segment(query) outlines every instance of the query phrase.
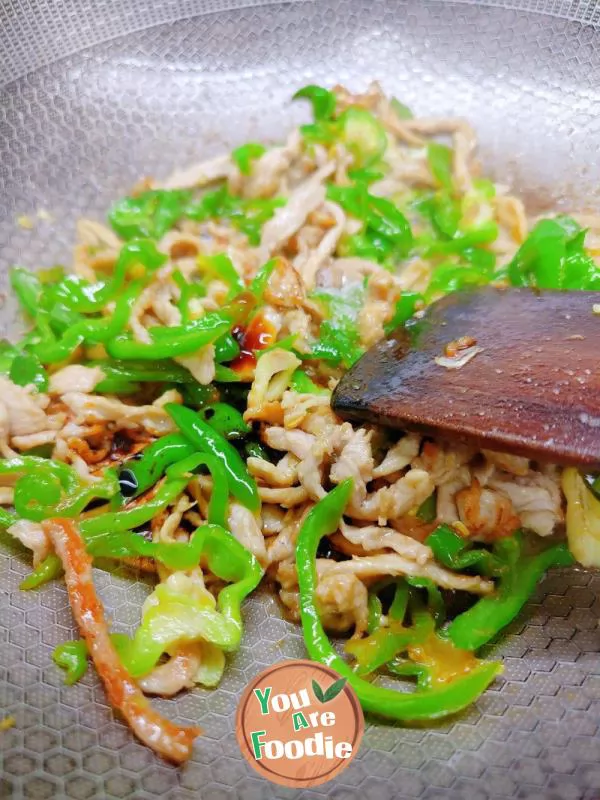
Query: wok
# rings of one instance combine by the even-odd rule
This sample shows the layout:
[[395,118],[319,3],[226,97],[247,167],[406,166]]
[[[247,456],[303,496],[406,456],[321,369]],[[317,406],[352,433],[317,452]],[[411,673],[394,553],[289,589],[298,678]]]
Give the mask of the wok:
[[[418,114],[456,114],[470,118],[480,136],[480,158],[496,180],[512,184],[533,210],[568,207],[599,209],[600,6],[584,0],[498,0],[494,3],[343,0],[280,3],[216,0],[115,1],[69,0],[59,3],[1,1],[0,8],[0,245],[1,335],[17,330],[15,306],[7,294],[8,265],[45,266],[68,261],[77,216],[102,217],[110,203],[144,175],[166,176],[172,169],[247,141],[279,139],[308,112],[288,101],[296,87],[313,82],[362,88],[374,77]],[[261,781],[242,758],[234,734],[236,702],[248,680],[275,660],[306,656],[299,628],[283,620],[274,599],[264,594],[246,604],[246,638],[217,691],[197,691],[157,705],[171,717],[203,726],[192,761],[181,770],[156,759],[108,709],[100,683],[91,670],[79,684],[68,688],[51,660],[52,647],[75,634],[64,586],[55,583],[25,594],[17,586],[30,567],[27,555],[5,536],[0,539],[0,707],[16,724],[0,734],[0,796],[20,798],[200,798],[212,800],[288,797],[399,798],[594,798],[600,795],[600,575],[576,569],[552,574],[492,651],[504,659],[505,673],[464,715],[429,729],[396,727],[370,719],[359,756],[337,780],[303,794]],[[134,628],[148,586],[98,569],[96,578],[110,617],[125,631]],[[16,224],[21,215],[33,223],[33,230]]]

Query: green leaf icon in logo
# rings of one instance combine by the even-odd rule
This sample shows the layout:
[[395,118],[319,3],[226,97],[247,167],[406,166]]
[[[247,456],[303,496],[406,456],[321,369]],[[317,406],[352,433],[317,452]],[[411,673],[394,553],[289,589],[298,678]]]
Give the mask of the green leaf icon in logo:
[[315,697],[322,703],[326,703],[338,696],[343,689],[347,681],[347,679],[343,677],[333,682],[324,692],[323,690],[316,680],[313,679],[312,686]]
[[316,698],[322,703],[325,703],[324,695],[323,691],[317,681],[314,678],[312,681],[312,688]]
[[342,677],[330,685],[324,694],[324,698],[323,702],[327,702],[334,699],[337,695],[341,693],[346,683],[347,679]]

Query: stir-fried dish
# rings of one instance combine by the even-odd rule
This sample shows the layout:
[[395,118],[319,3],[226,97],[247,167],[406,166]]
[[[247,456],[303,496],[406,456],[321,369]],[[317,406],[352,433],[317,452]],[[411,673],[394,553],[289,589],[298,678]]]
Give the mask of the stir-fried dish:
[[[164,182],[147,179],[109,211],[108,225],[81,219],[71,271],[58,266],[34,272],[14,267],[11,282],[31,327],[23,339],[0,350],[0,525],[33,553],[33,570],[20,587],[29,591],[63,574],[82,639],[61,644],[53,655],[71,683],[83,675],[91,658],[105,684],[109,700],[150,747],[176,762],[187,758],[199,729],[178,727],[153,711],[145,695],[171,696],[196,685],[217,687],[230,654],[243,645],[242,602],[262,581],[276,592],[288,617],[301,621],[308,653],[348,677],[366,710],[400,721],[428,721],[459,711],[477,698],[502,670],[499,662],[482,660],[477,652],[515,618],[548,568],[574,563],[600,566],[600,483],[576,470],[341,420],[330,409],[331,392],[344,372],[373,344],[447,293],[491,283],[568,290],[600,288],[600,219],[587,214],[533,220],[509,189],[480,175],[472,129],[460,118],[414,118],[406,107],[373,84],[365,94],[307,86],[295,95],[312,103],[314,122],[292,131],[283,145],[246,144],[232,152],[177,172]],[[118,564],[136,579],[142,571],[155,577],[133,638],[111,629],[95,589],[91,567]],[[378,673],[398,677],[397,690],[377,682]],[[344,636],[343,646],[333,646],[329,636]]]

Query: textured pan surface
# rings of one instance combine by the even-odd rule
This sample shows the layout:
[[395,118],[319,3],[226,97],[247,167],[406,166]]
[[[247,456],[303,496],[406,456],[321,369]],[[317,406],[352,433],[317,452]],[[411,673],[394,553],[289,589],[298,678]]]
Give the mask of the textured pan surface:
[[[130,2],[0,0],[0,117],[0,292],[6,292],[6,267],[12,263],[47,266],[68,256],[77,214],[101,217],[109,204],[143,174],[165,175],[174,167],[250,139],[278,138],[305,113],[287,102],[295,87],[307,82],[343,82],[358,88],[374,77],[421,113],[459,113],[472,119],[481,137],[481,159],[540,209],[570,197],[578,206],[599,206],[600,32],[580,21],[599,23],[600,9],[594,2],[528,0],[485,7],[473,3],[330,1],[285,4],[134,0]],[[74,635],[66,594],[59,584],[26,595],[16,585],[30,567],[26,554],[0,539],[0,710],[15,717],[15,728],[0,734],[0,797],[55,798],[282,798],[301,796],[260,781],[242,759],[233,734],[236,700],[249,678],[277,659],[305,655],[298,629],[282,620],[272,598],[255,598],[248,604],[245,642],[217,692],[196,692],[158,705],[180,721],[200,721],[206,733],[197,743],[194,760],[180,771],[161,762],[136,741],[105,705],[103,691],[91,671],[76,687],[65,687],[50,659],[52,646]],[[458,719],[427,730],[370,724],[358,758],[339,779],[303,797],[480,799],[510,797],[591,800],[600,796],[600,576],[576,571],[552,575],[494,652],[505,659],[505,674],[476,706]],[[125,632],[135,626],[147,587],[98,572],[98,585],[116,626]],[[37,222],[33,231],[19,229],[15,217],[50,210],[57,222]],[[14,305],[8,301],[0,312],[2,332],[15,330]]]

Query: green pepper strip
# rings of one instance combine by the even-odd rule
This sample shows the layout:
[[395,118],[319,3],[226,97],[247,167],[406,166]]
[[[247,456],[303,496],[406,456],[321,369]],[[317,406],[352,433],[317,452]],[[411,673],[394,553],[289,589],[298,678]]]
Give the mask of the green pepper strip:
[[43,364],[60,362],[69,358],[77,347],[83,343],[106,343],[122,331],[127,323],[134,303],[140,294],[142,287],[142,281],[134,281],[126,288],[116,302],[115,309],[112,315],[91,319],[84,319],[74,325],[65,332],[61,339],[52,341],[41,341],[30,348]]
[[440,625],[445,621],[446,613],[445,606],[441,592],[438,586],[430,578],[416,577],[407,577],[406,581],[408,585],[415,588],[424,589],[427,593],[427,606],[433,616],[436,626]]
[[[85,640],[63,642],[54,649],[52,657],[58,666],[66,670],[65,683],[71,685],[79,681],[84,675],[87,670],[89,653],[89,649]],[[122,662],[128,655],[131,645],[130,637],[121,633],[110,633],[110,638]]]
[[300,394],[306,394],[327,395],[331,393],[327,388],[321,387],[314,383],[302,369],[296,369],[291,378],[290,383],[291,390]]
[[49,554],[19,585],[19,589],[27,591],[38,587],[61,575],[63,571],[62,560],[54,554]]
[[69,517],[74,517],[82,513],[89,503],[95,499],[104,499],[109,500],[119,492],[119,485],[116,471],[112,468],[108,468],[104,473],[101,480],[89,485],[85,485],[68,497],[55,509],[47,509],[51,512],[50,516]]
[[164,474],[167,467],[195,453],[195,448],[182,434],[170,434],[160,438],[143,449],[140,459],[128,461],[120,473],[121,483],[125,482],[129,485],[138,487],[133,491],[126,493],[128,497],[136,497],[144,492],[156,483]]
[[106,344],[107,351],[114,358],[129,360],[130,359],[153,360],[188,354],[216,341],[234,325],[243,323],[256,304],[256,300],[248,291],[240,294],[230,303],[218,311],[210,312],[200,318],[178,326],[159,326],[148,330],[154,341],[151,343],[139,343],[128,335],[118,336]]
[[197,258],[197,263],[200,270],[208,273],[210,277],[224,281],[229,287],[229,300],[245,290],[245,285],[242,279],[230,258],[225,253],[219,253],[213,256],[199,255]]
[[262,301],[265,290],[271,276],[277,264],[277,259],[271,259],[259,268],[249,287],[251,294],[255,296],[258,302]]
[[164,334],[156,336],[156,329],[149,331],[155,340],[151,343],[138,342],[128,335],[118,336],[106,345],[107,352],[114,358],[151,360],[169,358],[174,356],[192,353],[213,342],[228,330],[232,324],[229,315],[223,312],[210,312],[200,319],[181,326],[165,329]]
[[[67,670],[66,683],[70,685],[80,680],[87,670],[87,659],[89,655],[89,649],[85,640],[78,640],[74,642],[66,642],[57,646],[53,653],[53,659],[57,665]],[[132,642],[128,635],[120,633],[110,633],[109,637],[119,656],[120,660],[124,663],[130,651]]]
[[59,505],[62,497],[61,487],[54,477],[48,474],[40,473],[34,476],[27,475],[17,481],[14,491],[14,501],[15,509],[19,517],[39,522],[53,515],[52,511]]
[[132,197],[123,198],[113,205],[108,214],[108,219],[112,227],[121,238],[127,240],[137,237],[149,237],[153,239],[160,239],[184,214],[185,208],[191,197],[191,192],[183,190],[149,190]]
[[536,224],[511,261],[507,266],[505,274],[512,285],[521,286],[529,285],[543,289],[579,290],[597,290],[600,286],[600,269],[585,247],[585,231],[571,217],[559,216],[553,219],[543,219]]
[[[143,266],[146,274],[154,272],[167,261],[167,256],[157,250],[155,242],[148,239],[140,238],[133,239],[122,246],[110,281],[91,285],[81,285],[70,282],[68,290],[62,292],[61,297],[69,306],[80,312],[89,313],[100,311],[107,303],[116,298],[126,281],[128,272],[134,267]],[[67,289],[63,284],[62,290]]]
[[408,604],[409,596],[408,586],[406,580],[401,580],[397,582],[393,600],[388,612],[391,619],[401,622],[405,616]]
[[559,543],[534,556],[523,556],[508,566],[500,576],[498,590],[494,594],[480,599],[476,604],[453,620],[445,631],[454,645],[462,649],[475,650],[491,640],[508,624],[515,618],[537,586],[547,569],[572,565],[575,560],[564,543]]
[[369,674],[393,659],[398,653],[403,651],[410,645],[424,641],[430,631],[426,628],[418,629],[416,627],[406,628],[401,625],[396,626],[392,625],[388,627],[381,627],[372,634],[364,639],[347,641],[346,651],[355,657],[358,663],[357,674],[362,675]]
[[33,353],[19,353],[14,358],[10,367],[9,377],[12,382],[23,387],[29,384],[34,384],[39,392],[45,392],[48,387],[48,376],[39,359]]
[[87,670],[88,662],[88,648],[84,640],[66,642],[58,645],[53,651],[52,658],[57,665],[66,671],[65,682],[68,685],[72,685],[81,679]]
[[369,592],[368,601],[368,609],[367,630],[368,634],[373,634],[380,628],[381,622],[381,617],[383,612],[381,600],[379,598],[376,592]]
[[429,143],[427,150],[427,158],[429,167],[436,181],[445,189],[450,192],[453,190],[453,178],[452,174],[453,152],[450,147],[434,141]]
[[398,658],[386,664],[387,670],[392,674],[398,677],[416,677],[417,681],[416,685],[418,690],[425,690],[429,688],[430,684],[430,672],[427,667],[413,662],[408,659]]
[[[170,465],[174,464],[196,453],[198,449],[184,436],[177,433],[162,437],[146,447],[138,460],[130,460],[120,472],[120,477],[123,494],[129,498],[137,497],[157,482]],[[214,403],[201,410],[211,409],[215,414],[206,422],[220,434],[233,438],[244,435],[250,431],[243,418],[234,407],[224,403]]]
[[0,508],[0,528],[8,528],[13,524],[18,521],[19,517],[14,513],[10,512],[3,508]]
[[139,556],[152,558],[158,560],[170,569],[177,571],[193,569],[199,565],[202,554],[199,544],[201,537],[191,537],[189,542],[155,542],[149,541],[139,534],[132,531],[126,531],[116,532],[107,530],[98,535],[86,544],[86,549],[92,557],[117,558],[135,557]]
[[439,255],[448,255],[462,252],[466,249],[479,245],[487,244],[496,240],[498,235],[498,224],[494,221],[489,221],[481,224],[479,227],[471,229],[463,233],[457,233],[451,240],[445,241],[434,241],[429,244],[425,244],[421,255],[426,258]]
[[217,597],[217,608],[226,618],[231,619],[241,625],[241,604],[247,595],[255,589],[262,577],[263,571],[256,558],[233,537],[230,532],[216,526],[205,526],[198,529],[192,537],[196,546],[206,558],[209,570],[223,580],[233,583],[223,588]]
[[228,527],[227,516],[229,492],[227,476],[220,460],[212,455],[204,453],[195,453],[167,468],[167,478],[171,480],[186,477],[192,474],[194,470],[203,465],[209,469],[213,480],[213,485],[208,506],[208,522],[226,528]]
[[[215,383],[237,383],[242,382],[242,378],[239,373],[221,364],[215,364]],[[252,377],[244,379],[251,382]]]
[[392,318],[388,322],[384,324],[384,331],[386,335],[390,334],[398,327],[408,321],[414,314],[416,309],[417,303],[423,300],[423,295],[413,292],[404,292],[396,304]]
[[[218,400],[220,396],[219,390],[214,384],[202,385],[195,382],[181,385],[180,389],[186,405],[201,408],[210,403]],[[221,365],[216,365],[217,369]]]
[[300,598],[300,607],[303,632],[308,652],[311,658],[333,668],[353,686],[364,709],[392,719],[411,721],[436,719],[458,712],[476,699],[501,671],[501,664],[482,662],[464,676],[438,688],[406,694],[374,685],[356,675],[347,663],[340,657],[332,646],[324,630],[317,610],[315,597],[317,581],[315,561],[318,544],[321,538],[335,532],[352,491],[352,480],[348,479],[340,484],[313,507],[303,523],[298,536],[296,548],[296,558]]
[[413,626],[409,628],[401,624],[405,615],[408,602],[408,588],[406,580],[398,582],[393,602],[389,610],[390,623],[388,627],[381,627],[372,634],[362,639],[348,641],[345,648],[357,661],[357,674],[362,675],[369,674],[390,661],[399,653],[404,651],[409,645],[418,644],[424,641],[433,629],[432,618],[427,614],[420,614],[413,610]]
[[188,482],[185,478],[180,480],[166,481],[152,498],[133,508],[115,512],[109,512],[83,520],[80,524],[80,532],[86,543],[90,542],[101,536],[106,536],[106,531],[113,533],[130,530],[146,523],[173,501],[185,488]]
[[281,350],[290,351],[294,351],[294,345],[298,337],[298,334],[291,334],[261,349],[254,350],[255,355],[259,359],[263,357],[266,354],[276,349]]
[[291,100],[302,99],[306,99],[312,104],[312,108],[315,121],[326,120],[332,117],[336,108],[336,97],[333,92],[317,85],[308,85],[298,90],[293,96]]
[[149,365],[146,361],[138,362],[127,362],[115,360],[102,359],[88,362],[84,365],[91,367],[101,367],[105,377],[95,388],[95,392],[108,393],[117,390],[122,386],[129,382],[192,383],[196,381],[188,370],[176,363],[169,360],[159,361]]
[[227,332],[214,342],[215,350],[215,360],[218,364],[231,361],[237,357],[240,353],[240,347],[238,343],[231,333]]
[[260,157],[267,151],[263,144],[257,143],[249,142],[233,150],[231,156],[240,171],[244,175],[250,175],[252,170],[252,162]]
[[205,295],[205,287],[201,284],[188,282],[179,270],[174,270],[172,274],[172,279],[178,287],[180,291],[180,297],[177,303],[181,316],[182,325],[188,323],[191,318],[189,304],[192,298]]
[[254,458],[258,458],[267,461],[271,460],[265,447],[259,441],[246,441],[244,444],[244,452],[247,458],[253,457]]
[[212,454],[219,459],[226,471],[230,490],[233,495],[244,505],[252,511],[257,512],[260,508],[260,501],[256,483],[250,475],[244,462],[235,447],[216,431],[196,413],[192,410],[180,405],[170,403],[165,405],[165,409],[179,428],[182,434],[201,452]]
[[42,474],[54,477],[67,492],[72,492],[80,487],[81,480],[77,472],[71,467],[65,463],[36,456],[23,455],[14,457],[0,462],[0,475],[21,474],[26,474],[30,476]]
[[479,565],[486,574],[492,574],[498,571],[500,564],[497,558],[488,550],[484,548],[473,548],[472,543],[461,536],[448,525],[441,524],[425,540],[426,545],[431,548],[435,559],[444,566],[456,571],[462,571],[470,567]]
[[[144,555],[156,558],[171,569],[178,570],[193,569],[205,558],[209,571],[230,584],[221,590],[217,598],[217,608],[227,623],[220,632],[211,627],[211,633],[219,637],[217,644],[228,651],[236,650],[241,640],[242,626],[241,605],[246,596],[255,589],[262,577],[263,571],[255,557],[248,551],[225,529],[217,525],[204,525],[195,531],[188,542],[159,543],[149,542],[132,532],[97,540],[87,548],[93,555],[112,556]],[[174,631],[164,626],[160,631],[142,631],[131,643],[131,647],[122,647],[121,656],[132,676],[144,675],[153,668],[169,643],[167,639],[173,637]],[[172,620],[176,628],[177,622]]]
[[41,284],[36,274],[20,267],[13,267],[9,274],[11,286],[17,297],[22,308],[30,317],[36,318],[39,308],[39,299],[41,291]]
[[57,516],[57,508],[60,507],[64,491],[67,499],[73,497],[81,488],[81,479],[73,468],[61,462],[30,455],[28,456],[19,456],[0,462],[0,475],[18,475],[19,477],[15,485],[14,505],[18,516],[35,521],[40,521],[50,516]]
[[212,428],[227,439],[237,439],[242,438],[248,434],[251,430],[250,426],[245,422],[241,413],[233,406],[227,403],[219,402],[205,406],[199,413]]
[[[410,645],[422,642],[434,629],[434,622],[428,611],[422,610],[417,598],[413,595],[411,601],[412,628],[407,628],[402,624],[409,604],[409,587],[437,590],[440,603],[441,595],[431,580],[423,578],[387,579],[379,581],[371,587],[368,609],[370,615],[367,630],[370,635],[360,640],[350,640],[346,645],[346,651],[352,654],[357,661],[357,674],[367,674],[389,662]],[[389,623],[388,627],[380,627],[382,606],[377,593],[394,582],[396,586],[393,599],[388,611]]]
[[63,463],[34,456],[22,456],[0,463],[0,474],[22,474],[15,484],[14,500],[15,510],[20,517],[38,522],[51,517],[73,517],[81,513],[92,499],[98,498],[109,499],[117,493],[119,488],[116,473],[113,469],[107,470],[100,481],[92,484],[82,484],[80,477],[73,468]]
[[338,203],[347,211],[364,223],[363,235],[365,247],[371,245],[377,248],[381,248],[390,254],[395,250],[406,254],[410,251],[413,241],[413,237],[409,222],[404,215],[390,200],[370,194],[365,184],[360,183],[353,186],[342,187],[330,184],[327,189],[328,198]]
[[417,510],[416,515],[417,518],[422,521],[428,523],[435,521],[437,514],[437,494],[435,490],[432,494],[421,503]]
[[370,587],[368,599],[368,616],[367,631],[370,635],[380,628],[381,616],[383,612],[381,600],[378,595],[380,591],[392,584],[396,584],[394,595],[388,614],[394,620],[402,621],[405,615],[408,602],[408,587],[406,583],[403,579],[399,580],[392,578],[384,578],[375,583]]
[[0,374],[9,374],[13,363],[15,359],[19,354],[19,349],[8,341],[4,340],[0,340]]

